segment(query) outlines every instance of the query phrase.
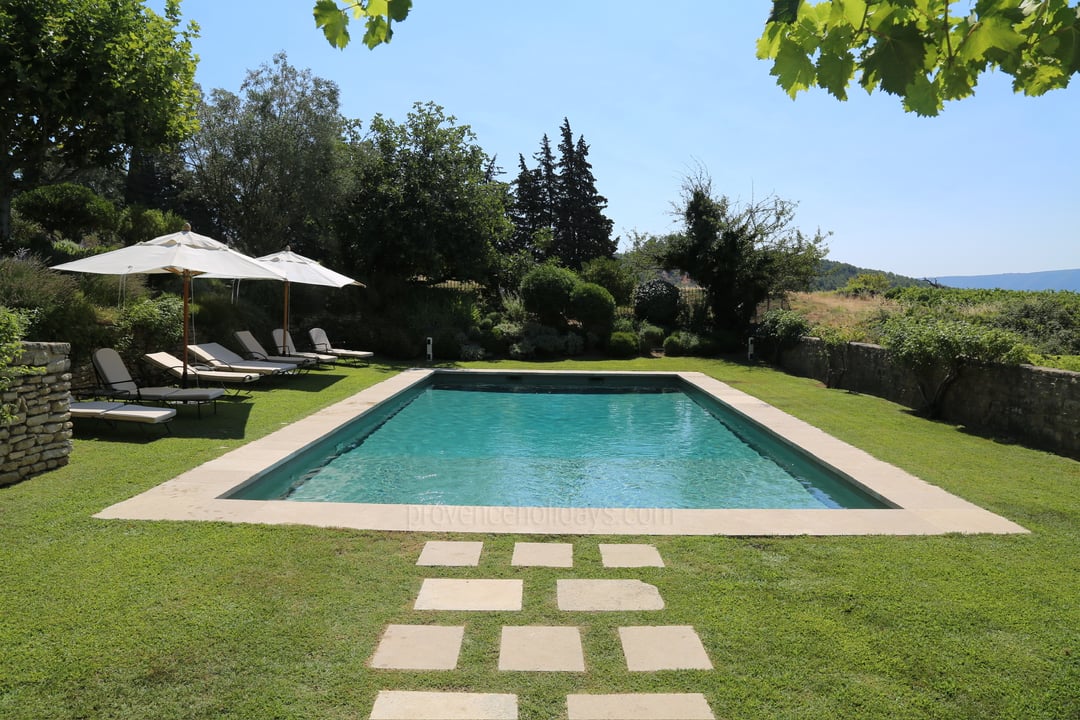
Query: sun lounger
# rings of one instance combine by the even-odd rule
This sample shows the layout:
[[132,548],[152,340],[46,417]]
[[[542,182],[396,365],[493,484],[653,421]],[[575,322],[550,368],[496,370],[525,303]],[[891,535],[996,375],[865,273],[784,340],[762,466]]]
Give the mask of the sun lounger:
[[350,350],[333,347],[326,334],[322,328],[310,328],[309,334],[313,347],[317,352],[331,354],[341,359],[356,362],[363,361],[368,363],[373,356],[373,352],[368,351]]
[[298,355],[270,355],[258,341],[251,332],[246,331],[236,331],[234,335],[237,341],[248,356],[248,359],[264,361],[296,364],[301,367],[317,365],[318,360],[314,358],[303,357]]
[[183,388],[164,386],[139,386],[132,377],[119,353],[111,348],[100,348],[92,353],[92,362],[101,384],[102,393],[111,398],[133,402],[158,402],[168,404],[195,404],[200,418],[202,404],[212,403],[215,413],[217,409],[216,400],[223,396],[225,391],[220,388]]
[[298,351],[293,341],[290,333],[285,332],[281,329],[273,329],[273,335],[276,347],[286,355],[296,355],[301,357],[312,358],[316,360],[316,362],[324,364],[334,364],[338,360],[337,356],[324,353],[316,352]]
[[[241,386],[255,382],[263,376],[256,373],[245,373],[214,369],[206,366],[189,362],[187,366],[187,377],[200,384],[207,382],[225,385]],[[171,354],[166,352],[147,353],[144,358],[156,367],[169,373],[179,379],[183,378],[184,370],[182,361]]]
[[[159,424],[168,423],[176,414],[176,410],[172,408],[152,407],[120,402],[106,401],[76,401],[69,404],[70,417],[74,419],[96,419],[112,424],[120,422],[131,422],[145,424]],[[163,425],[167,432],[169,426]]]
[[207,365],[216,369],[236,372],[253,373],[264,375],[272,375],[291,374],[297,372],[299,366],[295,363],[281,363],[252,360],[246,360],[236,353],[217,343],[203,343],[188,346],[189,351]]

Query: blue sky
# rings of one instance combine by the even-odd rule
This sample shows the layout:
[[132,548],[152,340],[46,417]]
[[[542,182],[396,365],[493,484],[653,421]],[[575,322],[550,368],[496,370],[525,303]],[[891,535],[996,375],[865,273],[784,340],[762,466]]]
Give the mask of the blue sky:
[[589,145],[598,191],[609,199],[607,213],[624,239],[633,231],[659,234],[679,229],[672,211],[684,177],[701,167],[710,174],[715,192],[743,201],[775,194],[798,203],[797,224],[806,231],[831,231],[829,259],[919,277],[1080,268],[1080,223],[1078,216],[1080,90],[1075,87],[1036,99],[1013,94],[1005,77],[984,77],[974,97],[948,106],[942,116],[929,119],[903,113],[898,99],[853,87],[845,104],[815,89],[793,101],[774,84],[769,63],[755,59],[755,43],[768,12],[769,2],[554,0],[539,2],[416,0],[409,18],[398,26],[392,43],[369,52],[357,39],[343,52],[330,47],[312,21],[312,0],[182,0],[183,15],[200,24],[198,80],[205,90],[218,87],[237,92],[246,74],[284,50],[291,64],[340,85],[343,114],[367,123],[376,112],[401,122],[415,102],[434,101],[476,133],[478,142],[514,179],[519,152],[530,164],[544,132],[556,143],[564,116]]

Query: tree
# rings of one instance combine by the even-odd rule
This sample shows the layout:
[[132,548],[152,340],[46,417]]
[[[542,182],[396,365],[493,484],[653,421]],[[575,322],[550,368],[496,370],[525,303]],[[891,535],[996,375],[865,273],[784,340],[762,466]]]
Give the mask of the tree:
[[685,233],[671,238],[664,261],[665,267],[682,269],[705,288],[716,330],[730,337],[740,337],[746,333],[760,303],[772,294],[808,285],[825,250],[821,231],[808,240],[793,224],[795,204],[773,196],[739,207],[726,197],[713,198],[709,177],[700,174],[687,180],[684,186],[684,205]]
[[812,3],[797,0],[773,0],[773,9],[757,47],[758,58],[773,60],[772,74],[791,97],[811,87],[821,87],[840,100],[846,100],[849,83],[860,72],[858,83],[869,92],[877,89],[901,97],[905,110],[929,117],[940,113],[945,102],[971,96],[981,73],[994,68],[1011,76],[1014,90],[1033,97],[1067,86],[1072,76],[1080,71],[1080,8],[1066,0],[982,0],[963,4],[967,14],[951,15],[953,3],[942,0],[834,0]]
[[330,219],[344,184],[345,153],[344,136],[351,127],[339,112],[339,91],[336,84],[290,65],[284,52],[273,57],[273,62],[248,73],[237,95],[222,89],[212,90],[210,101],[199,108],[200,129],[183,148],[195,194],[209,213],[212,231],[250,254],[261,255],[280,250],[287,244],[299,252],[323,256],[320,250],[331,224]]
[[194,129],[198,93],[194,80],[195,64],[190,41],[198,35],[195,24],[179,31],[180,0],[166,0],[164,16],[159,16],[138,0],[6,0],[0,7],[0,143],[0,243],[6,244],[10,237],[10,201],[16,192],[37,186],[44,169],[51,164],[73,169],[112,166],[122,163],[131,148],[151,149],[178,143]]
[[608,201],[597,192],[591,166],[588,160],[588,146],[581,136],[575,141],[568,121],[565,117],[561,128],[560,157],[556,162],[547,134],[543,136],[540,149],[534,156],[538,167],[530,169],[519,155],[519,174],[515,182],[515,198],[512,218],[515,224],[515,245],[529,248],[537,259],[553,258],[576,271],[588,260],[600,257],[613,257],[618,241],[611,238],[612,221],[602,214]]
[[579,269],[585,261],[599,257],[612,257],[617,247],[617,241],[611,238],[613,222],[602,214],[608,201],[597,192],[591,165],[588,160],[589,147],[580,135],[575,143],[568,119],[564,118],[559,147],[560,156],[558,164],[558,193],[555,211],[552,254],[570,268]]
[[322,29],[327,40],[333,46],[343,50],[351,40],[348,30],[350,16],[365,23],[363,42],[370,50],[381,44],[390,42],[393,34],[392,23],[404,21],[412,7],[412,0],[347,0],[344,8],[340,8],[335,0],[319,0],[315,4],[313,10],[316,26]]
[[359,275],[373,282],[408,280],[419,276],[432,283],[448,279],[486,281],[492,268],[494,247],[504,244],[512,228],[506,217],[506,185],[487,178],[488,159],[468,125],[456,125],[456,119],[434,103],[416,103],[403,125],[376,114],[363,141],[352,144],[353,168],[352,186],[340,217],[339,229],[346,263]]

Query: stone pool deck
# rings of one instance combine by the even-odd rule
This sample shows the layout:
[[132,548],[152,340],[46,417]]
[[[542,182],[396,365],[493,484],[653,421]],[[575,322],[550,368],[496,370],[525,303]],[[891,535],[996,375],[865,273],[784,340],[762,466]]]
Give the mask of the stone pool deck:
[[[688,384],[714,396],[740,414],[813,456],[892,506],[887,509],[855,510],[738,510],[724,509],[500,507],[298,502],[224,499],[227,494],[267,469],[276,466],[383,401],[404,392],[436,371],[410,369],[276,432],[230,452],[128,500],[105,509],[94,517],[109,519],[192,520],[304,525],[394,531],[544,534],[790,536],[795,535],[926,535],[950,533],[1026,533],[1025,528],[953,495],[840,440],[757,399],[701,373],[651,373],[678,376]],[[558,375],[559,371],[530,371]],[[579,375],[609,374],[570,372]]]

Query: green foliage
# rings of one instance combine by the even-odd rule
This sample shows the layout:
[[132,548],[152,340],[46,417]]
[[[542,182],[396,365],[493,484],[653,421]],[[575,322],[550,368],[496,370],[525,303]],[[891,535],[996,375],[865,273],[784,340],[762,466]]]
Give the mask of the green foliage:
[[127,206],[120,211],[117,231],[124,245],[130,245],[181,230],[185,224],[183,218],[171,211],[166,211],[138,206]]
[[467,125],[456,125],[456,119],[434,103],[417,103],[403,125],[376,114],[364,141],[349,145],[355,181],[338,217],[337,231],[342,240],[342,271],[374,284],[421,278],[433,283],[449,279],[487,283],[495,267],[495,250],[512,229],[506,217],[506,186],[491,179],[488,170],[490,159],[475,142],[475,135]]
[[79,285],[74,277],[51,270],[35,257],[29,256],[24,258],[0,257],[0,305],[23,312],[27,320],[25,331],[27,340],[46,342],[67,342],[71,344],[71,355],[73,362],[86,359],[94,348],[111,341],[112,335],[109,327],[99,322],[98,310],[79,289]]
[[561,326],[564,322],[569,309],[570,298],[579,281],[576,275],[568,269],[551,264],[544,264],[535,267],[526,274],[519,289],[520,295],[527,311],[535,315],[544,325]]
[[898,288],[921,285],[928,286],[928,282],[892,273],[866,269],[845,263],[823,259],[819,262],[817,271],[810,288],[812,291],[833,290],[840,290],[858,275],[867,274],[877,275],[882,273],[887,278],[890,288]]
[[579,322],[584,330],[601,336],[605,336],[610,333],[614,321],[616,304],[610,292],[600,285],[589,282],[578,282],[571,291],[568,307],[569,316]]
[[810,239],[793,226],[795,204],[773,196],[738,208],[726,197],[713,198],[709,177],[699,174],[685,181],[683,213],[687,230],[683,235],[672,238],[665,260],[665,267],[685,269],[706,290],[715,330],[731,337],[744,336],[758,307],[766,298],[781,296],[788,291],[808,288],[825,251],[820,230]]
[[946,102],[972,96],[980,74],[993,69],[1012,76],[1014,91],[1034,96],[1065,87],[1080,68],[1080,11],[1067,0],[974,2],[967,14],[951,15],[952,2],[834,0],[812,3],[799,0],[773,0],[773,11],[757,46],[757,57],[774,61],[771,73],[792,99],[801,91],[817,85],[843,101],[854,77],[867,92],[879,89],[902,99],[904,110],[926,116],[938,115]]
[[[25,368],[16,363],[22,353],[22,340],[26,330],[26,320],[25,316],[0,304],[0,396],[10,388],[14,377],[25,372]],[[1,403],[0,408],[0,427],[9,424],[15,417],[16,408],[8,403]]]
[[924,409],[932,418],[938,414],[945,393],[966,366],[973,364],[1018,364],[1029,361],[1029,351],[1020,338],[1013,333],[995,328],[989,328],[962,321],[920,318],[911,316],[898,316],[889,319],[883,328],[883,344],[898,362],[912,370],[917,378],[924,402]]
[[641,284],[635,289],[632,297],[635,316],[640,320],[666,327],[674,325],[680,306],[680,293],[677,287],[666,280],[654,279]]
[[762,350],[770,353],[774,362],[781,351],[794,346],[810,329],[810,323],[803,314],[795,311],[777,308],[770,310],[763,314],[755,330],[755,337],[762,342]]
[[17,191],[39,186],[46,168],[110,167],[122,163],[131,147],[149,149],[176,144],[194,129],[198,91],[194,81],[195,63],[190,41],[198,34],[193,24],[180,31],[180,1],[166,0],[163,17],[138,0],[7,0],[0,9],[0,98],[0,113],[0,244],[9,240],[8,202]]
[[607,352],[611,357],[618,358],[630,358],[639,355],[639,345],[638,340],[633,333],[627,332],[613,332],[610,337],[607,344]]
[[852,297],[873,297],[885,294],[891,287],[890,281],[884,273],[878,272],[874,273],[861,273],[850,279],[843,288],[838,289],[840,294]]
[[887,295],[903,306],[908,314],[925,315],[949,320],[962,321],[989,328],[997,328],[1017,333],[1037,351],[1046,354],[1080,355],[1080,293],[1047,291],[1034,292],[993,289],[963,289],[939,287],[910,287],[891,290]]
[[611,294],[617,306],[624,306],[630,303],[633,292],[638,281],[634,270],[629,264],[613,258],[602,257],[589,260],[583,264],[580,274],[582,280],[602,286]]
[[707,357],[716,354],[718,347],[716,342],[707,337],[683,330],[678,330],[666,338],[663,344],[665,355],[674,357],[687,356]]
[[589,146],[580,135],[575,142],[568,119],[564,118],[560,131],[559,156],[556,160],[547,135],[543,136],[540,149],[534,156],[539,165],[532,169],[526,165],[523,156],[519,155],[519,173],[514,183],[514,200],[510,209],[515,228],[511,242],[513,249],[527,250],[540,260],[550,259],[575,270],[581,269],[584,263],[596,258],[612,258],[619,242],[611,237],[613,222],[603,214],[608,202],[597,190],[591,164],[588,160]]
[[247,73],[238,94],[215,88],[199,107],[199,129],[182,148],[193,192],[210,210],[212,226],[201,230],[233,243],[236,248],[255,257],[279,251],[288,243],[295,250],[321,260],[323,242],[332,227],[332,219],[344,196],[348,165],[342,139],[350,127],[339,111],[339,90],[337,84],[292,66],[283,52],[269,62]]
[[174,295],[164,295],[155,299],[145,298],[129,304],[123,308],[116,322],[117,335],[115,348],[121,355],[132,372],[142,365],[142,356],[151,352],[176,349],[182,341],[183,326],[182,299]]
[[657,326],[646,321],[642,323],[638,331],[638,338],[639,348],[642,354],[647,354],[654,349],[662,347],[664,339],[666,334],[663,328]]
[[114,237],[118,226],[119,214],[114,204],[87,187],[71,183],[40,186],[16,196],[12,203],[12,210],[21,217],[37,224],[48,233],[76,242],[80,241],[85,235],[92,234],[107,242]]
[[351,18],[364,22],[364,34],[361,40],[370,50],[381,44],[390,42],[393,34],[392,23],[405,21],[412,6],[412,0],[346,0],[344,8],[339,8],[337,0],[318,0],[312,9],[316,27],[322,29],[327,40],[333,48],[344,49],[352,39],[347,29]]

